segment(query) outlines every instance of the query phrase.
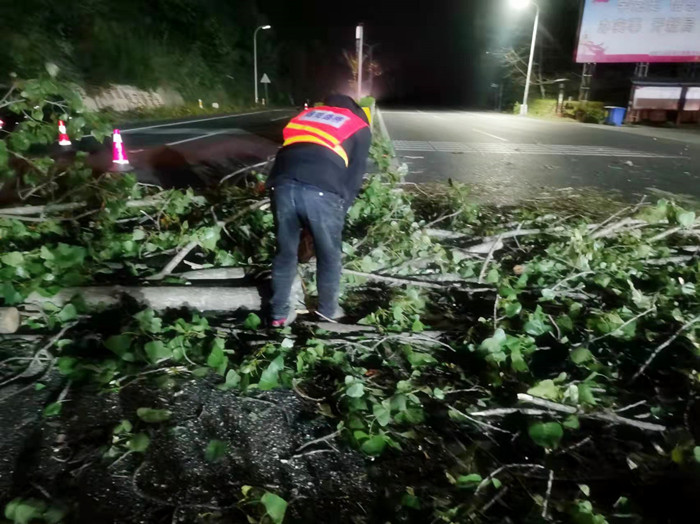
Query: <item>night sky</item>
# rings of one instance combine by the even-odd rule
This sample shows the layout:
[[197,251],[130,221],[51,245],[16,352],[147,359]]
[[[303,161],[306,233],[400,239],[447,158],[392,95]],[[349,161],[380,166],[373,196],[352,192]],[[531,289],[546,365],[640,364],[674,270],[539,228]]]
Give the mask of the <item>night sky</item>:
[[[342,57],[343,49],[354,53],[354,28],[359,21],[365,24],[365,42],[376,45],[374,53],[385,74],[376,80],[376,95],[386,104],[437,106],[481,107],[487,105],[489,86],[499,73],[493,59],[485,52],[505,46],[526,44],[530,40],[534,11],[514,12],[508,7],[508,0],[357,0],[353,2],[335,2],[315,0],[259,0],[261,14],[273,25],[275,36],[284,53],[286,48],[291,76],[303,77],[297,82],[310,97],[317,99],[327,91],[349,89],[349,71]],[[579,0],[539,0],[543,12],[541,37],[547,51],[545,67],[571,69],[579,11]]]

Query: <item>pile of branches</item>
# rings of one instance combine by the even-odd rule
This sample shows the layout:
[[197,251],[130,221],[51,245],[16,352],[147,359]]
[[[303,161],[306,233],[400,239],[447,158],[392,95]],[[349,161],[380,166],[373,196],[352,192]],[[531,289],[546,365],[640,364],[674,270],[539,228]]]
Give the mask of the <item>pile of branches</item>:
[[[6,517],[11,520],[80,521],[79,480],[105,468],[115,479],[126,478],[134,500],[178,518],[207,511],[215,523],[253,517],[267,522],[324,521],[337,517],[354,522],[492,522],[537,520],[605,523],[622,517],[637,522],[662,518],[680,521],[693,505],[698,481],[700,414],[698,407],[700,308],[698,292],[700,222],[694,212],[666,199],[629,206],[611,203],[612,212],[592,215],[581,205],[563,208],[476,206],[464,186],[451,185],[437,192],[403,182],[389,167],[386,146],[378,141],[372,151],[381,170],[367,179],[361,196],[349,212],[344,240],[343,302],[352,322],[320,325],[303,316],[291,329],[269,332],[264,321],[265,275],[274,252],[273,221],[259,172],[207,192],[168,190],[139,184],[132,176],[106,175],[66,188],[44,179],[23,204],[0,208],[0,299],[6,335],[1,335],[0,405],[38,398],[36,432],[59,427],[61,474],[48,475],[42,467],[5,486]],[[365,456],[363,475],[335,479],[333,495],[246,476],[232,466],[239,459],[231,433],[210,435],[200,451],[210,465],[239,482],[240,496],[200,501],[171,501],[138,480],[172,433],[180,392],[204,381],[215,395],[233,395],[279,406],[279,398],[259,396],[280,389],[309,406],[315,422],[286,455],[271,447],[268,458],[323,471]],[[106,416],[88,440],[64,431],[86,398],[127,394],[133,384],[147,384],[157,392],[139,398],[138,409],[124,409],[117,420]],[[302,265],[303,294],[310,300],[314,294],[314,263]],[[205,466],[183,476],[193,486],[208,473]],[[309,515],[309,498],[330,513]],[[20,459],[9,454],[12,472]],[[49,450],[36,460],[53,460]]]

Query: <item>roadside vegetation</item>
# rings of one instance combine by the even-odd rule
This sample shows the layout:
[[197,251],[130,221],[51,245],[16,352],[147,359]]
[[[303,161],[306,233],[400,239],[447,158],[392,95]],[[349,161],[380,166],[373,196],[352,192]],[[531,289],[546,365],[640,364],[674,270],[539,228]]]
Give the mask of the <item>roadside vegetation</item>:
[[[206,0],[154,0],[147,2],[135,0],[96,0],[58,3],[45,0],[28,0],[24,2],[4,2],[0,24],[0,70],[4,77],[13,72],[26,79],[41,74],[47,61],[56,64],[67,79],[85,88],[89,93],[111,84],[126,84],[149,90],[165,85],[179,92],[188,103],[196,103],[199,98],[212,102],[241,106],[250,103],[252,84],[249,80],[252,69],[252,31],[262,22],[256,0],[241,0],[234,2],[213,2]],[[276,81],[273,97],[289,91],[289,86],[280,85],[285,81],[278,58],[284,55],[269,35],[258,42],[259,67]]]
[[[416,522],[683,522],[695,507],[700,480],[700,378],[699,223],[696,206],[665,200],[626,205],[611,200],[594,208],[564,192],[557,201],[502,207],[478,204],[468,187],[454,184],[430,188],[404,183],[385,142],[377,138],[371,151],[376,167],[348,216],[344,247],[343,303],[353,323],[320,325],[303,319],[283,331],[269,331],[259,306],[274,248],[273,220],[263,188],[264,172],[243,172],[210,191],[167,190],[139,183],[132,174],[91,173],[80,154],[67,164],[31,152],[51,142],[58,117],[72,123],[72,132],[105,136],[99,116],[86,114],[64,85],[47,79],[22,83],[9,97],[12,111],[31,115],[0,143],[0,175],[15,202],[0,209],[0,308],[19,310],[22,326],[14,333],[0,336],[0,500],[8,522]],[[245,307],[234,312],[193,310],[192,301],[220,301],[225,294]],[[313,296],[313,263],[302,266],[306,295]],[[154,290],[169,296],[165,306],[154,298]]]

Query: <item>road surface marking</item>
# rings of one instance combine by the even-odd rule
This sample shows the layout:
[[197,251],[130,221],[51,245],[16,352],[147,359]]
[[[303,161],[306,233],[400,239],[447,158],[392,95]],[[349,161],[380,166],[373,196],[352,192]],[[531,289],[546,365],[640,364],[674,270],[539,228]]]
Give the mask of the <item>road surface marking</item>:
[[173,142],[168,143],[164,144],[167,146],[171,146],[180,144],[201,139],[220,134],[225,132],[228,130],[219,130],[203,135],[201,135]]
[[405,156],[402,158],[411,159],[424,159],[424,156]]
[[262,114],[274,111],[284,111],[284,109],[274,109],[276,110],[258,111],[246,113],[220,116],[199,119],[166,123],[127,129],[123,129],[120,133],[125,134],[148,129],[181,125],[187,125],[193,123],[223,119],[230,118],[234,118],[256,114]]
[[272,122],[284,119],[291,119],[291,117],[286,115],[284,116],[271,119],[269,120]]
[[535,155],[570,156],[591,156],[637,158],[688,158],[680,155],[669,155],[601,146],[562,145],[539,144],[470,143],[431,141],[416,141],[394,140],[395,151],[461,153],[492,154],[508,155],[512,154]]
[[508,142],[510,141],[506,139],[489,133],[475,128],[471,129],[476,132],[504,142]]

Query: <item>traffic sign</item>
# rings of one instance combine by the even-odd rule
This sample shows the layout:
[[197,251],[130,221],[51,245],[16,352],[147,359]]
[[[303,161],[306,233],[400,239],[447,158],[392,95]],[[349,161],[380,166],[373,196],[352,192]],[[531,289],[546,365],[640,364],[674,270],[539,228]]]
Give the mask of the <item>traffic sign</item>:
[[264,73],[260,81],[261,83],[266,84],[270,84],[271,82],[271,81],[266,73]]

